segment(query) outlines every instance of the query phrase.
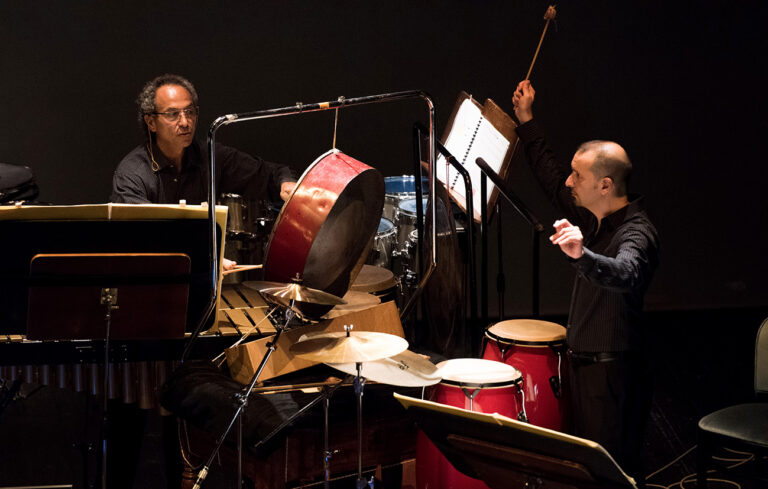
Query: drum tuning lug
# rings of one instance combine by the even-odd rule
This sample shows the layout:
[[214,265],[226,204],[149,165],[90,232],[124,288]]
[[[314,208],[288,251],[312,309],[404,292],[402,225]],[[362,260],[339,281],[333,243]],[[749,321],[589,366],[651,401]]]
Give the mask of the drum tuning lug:
[[561,394],[560,384],[560,380],[558,376],[552,376],[549,378],[549,382],[554,395],[556,398],[560,398]]

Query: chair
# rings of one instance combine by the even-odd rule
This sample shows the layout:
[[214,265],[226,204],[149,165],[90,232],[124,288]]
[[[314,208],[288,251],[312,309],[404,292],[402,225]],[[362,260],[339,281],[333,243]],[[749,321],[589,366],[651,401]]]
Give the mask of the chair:
[[[741,404],[724,408],[714,412],[701,418],[698,424],[698,438],[697,483],[699,489],[706,489],[706,480],[707,466],[710,461],[713,448],[720,445],[738,446],[760,454],[768,454],[768,402],[754,402]],[[754,383],[756,399],[765,401],[768,397],[768,318],[762,322],[757,334],[755,353],[755,370]]]

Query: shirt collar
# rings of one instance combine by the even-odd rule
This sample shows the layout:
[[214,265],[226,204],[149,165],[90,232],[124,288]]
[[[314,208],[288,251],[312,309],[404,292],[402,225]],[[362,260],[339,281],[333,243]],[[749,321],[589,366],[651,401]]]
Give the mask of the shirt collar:
[[601,223],[601,228],[606,227],[611,230],[616,228],[622,224],[628,215],[633,215],[644,209],[644,199],[641,195],[635,194],[629,194],[629,201],[627,205],[610,214],[604,218]]
[[[199,156],[200,152],[200,148],[196,140],[191,143],[189,147],[185,148],[182,158],[182,172],[185,172],[192,168],[200,165],[200,160]],[[174,166],[158,147],[156,143],[152,143],[152,154],[159,167],[158,173],[163,172],[173,171]]]

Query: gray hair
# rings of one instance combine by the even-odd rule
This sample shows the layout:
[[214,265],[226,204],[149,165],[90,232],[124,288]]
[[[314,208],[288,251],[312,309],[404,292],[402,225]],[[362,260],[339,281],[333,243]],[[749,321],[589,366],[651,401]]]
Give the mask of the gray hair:
[[198,96],[194,87],[190,81],[180,75],[170,74],[164,74],[153,79],[146,83],[140,92],[136,100],[138,108],[138,120],[140,129],[144,136],[148,137],[144,116],[156,112],[156,94],[158,89],[166,85],[178,85],[183,87],[190,93],[194,105],[198,106]]

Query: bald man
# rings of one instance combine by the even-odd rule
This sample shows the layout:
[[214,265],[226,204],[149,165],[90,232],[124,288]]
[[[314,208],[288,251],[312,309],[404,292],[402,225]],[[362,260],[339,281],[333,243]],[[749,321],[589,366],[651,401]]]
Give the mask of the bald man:
[[567,326],[567,338],[569,362],[568,390],[573,409],[573,434],[596,441],[606,448],[625,471],[634,477],[640,486],[645,485],[641,454],[645,427],[650,409],[651,389],[645,355],[646,340],[641,318],[644,296],[656,267],[659,243],[657,231],[645,213],[642,197],[626,193],[632,166],[626,152],[619,144],[609,141],[589,141],[578,148],[569,164],[558,160],[547,144],[532,112],[535,91],[528,80],[519,83],[513,97],[514,111],[520,123],[517,132],[530,165],[542,188],[564,217],[554,222],[554,234],[549,238],[566,256],[576,273]]

